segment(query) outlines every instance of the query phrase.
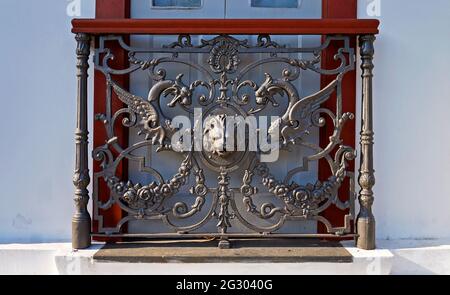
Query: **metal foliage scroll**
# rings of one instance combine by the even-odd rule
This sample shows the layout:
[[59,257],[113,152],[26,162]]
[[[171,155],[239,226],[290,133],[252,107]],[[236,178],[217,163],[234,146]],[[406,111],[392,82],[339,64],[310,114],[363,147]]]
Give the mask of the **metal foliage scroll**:
[[[287,221],[313,220],[323,223],[330,234],[339,235],[352,234],[351,223],[354,218],[354,174],[347,170],[348,162],[356,157],[354,149],[344,144],[340,136],[344,123],[355,118],[352,113],[342,113],[342,101],[341,84],[344,74],[354,69],[355,57],[348,36],[327,36],[319,47],[311,48],[292,48],[276,43],[267,35],[259,35],[253,43],[248,39],[242,40],[224,34],[194,44],[190,35],[180,35],[176,41],[158,48],[147,49],[130,47],[118,36],[101,36],[94,57],[95,68],[105,75],[107,82],[106,113],[96,114],[96,119],[103,121],[107,136],[107,142],[93,151],[94,160],[101,162],[102,171],[94,174],[94,198],[95,206],[94,219],[99,221],[99,234],[119,234],[124,224],[132,220],[161,219],[168,228],[168,235],[206,235],[201,230],[206,223],[215,219],[217,232],[206,232],[210,236],[230,236],[231,219],[241,223],[254,235],[275,234]],[[192,114],[194,105],[201,107],[205,114],[228,116],[238,115],[245,116],[256,115],[266,109],[281,108],[280,100],[288,101],[281,117],[273,123],[279,128],[280,150],[288,150],[293,146],[298,145],[311,150],[313,154],[303,157],[303,166],[290,171],[283,177],[272,174],[269,165],[260,161],[260,153],[247,150],[214,154],[203,151],[182,151],[183,159],[171,178],[166,179],[153,167],[145,167],[142,172],[151,174],[154,180],[149,183],[140,183],[118,178],[115,173],[119,163],[125,159],[138,162],[145,166],[145,158],[134,154],[135,149],[155,146],[158,152],[174,152],[170,138],[176,131],[171,125],[172,118],[163,112],[162,104],[170,108],[179,107],[188,114]],[[120,87],[114,80],[113,76],[130,74],[137,71],[144,71],[150,75],[152,84],[147,97],[140,97]],[[335,77],[324,89],[302,98],[294,84],[304,71],[312,71],[321,75],[329,75]],[[308,163],[323,159],[329,164],[331,175],[327,180],[313,183],[298,183],[293,181],[294,175],[308,169]],[[110,68],[109,62],[114,57],[105,45],[107,41],[116,41],[128,52],[130,67],[123,69]],[[324,148],[308,141],[308,134],[312,128],[323,128],[327,122],[332,122],[334,132]],[[333,69],[321,69],[320,64],[321,52],[329,46],[332,41],[340,41],[343,45],[333,57],[341,64]],[[141,136],[139,141],[128,146],[120,146],[114,132],[116,124],[126,128],[137,128]],[[128,214],[114,227],[104,227],[99,210],[108,210],[115,203]],[[349,210],[342,227],[334,227],[321,213],[333,204],[341,210]],[[282,64],[284,69],[277,75],[266,73],[258,82],[245,78],[250,71],[268,64]],[[165,68],[168,64],[178,64],[200,72],[208,79],[189,81],[181,74],[172,73]],[[282,202],[282,206],[269,202],[259,204],[255,198],[258,184],[275,199]],[[244,205],[246,212],[261,220],[276,219],[275,223],[267,227],[256,224],[244,216],[238,207],[239,203]],[[99,179],[104,179],[109,188],[109,200],[105,202],[98,200]],[[245,164],[239,187],[230,187],[230,174]],[[349,200],[345,202],[340,201],[338,190],[347,178],[350,184]],[[174,220],[188,220],[202,211],[205,216],[190,225],[177,226]],[[336,112],[320,107],[336,92]],[[167,201],[181,192],[188,192],[190,197],[169,206]],[[115,112],[111,113],[113,94],[127,106]],[[245,54],[255,54],[262,58],[245,65],[241,63],[241,56]],[[209,57],[202,63],[194,63],[185,56],[190,54],[202,54]],[[205,173],[217,173],[217,181],[215,185],[205,183]],[[309,54],[310,58],[291,58],[293,53]],[[157,58],[140,58],[141,53],[158,54]],[[196,179],[194,185],[189,185],[189,177]],[[204,208],[209,198],[209,208]]]

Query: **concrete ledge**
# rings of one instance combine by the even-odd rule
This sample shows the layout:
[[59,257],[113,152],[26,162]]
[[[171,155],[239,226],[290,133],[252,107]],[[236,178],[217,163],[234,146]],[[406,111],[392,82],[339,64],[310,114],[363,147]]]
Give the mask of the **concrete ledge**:
[[94,254],[94,260],[99,262],[104,261],[110,262],[165,263],[293,263],[316,262],[343,263],[352,263],[353,257],[339,242],[327,242],[309,239],[287,239],[241,240],[230,240],[233,248],[227,249],[219,249],[216,241],[205,241],[201,243],[192,241],[172,240],[155,243],[151,241],[135,243],[123,243],[107,244]]
[[129,274],[140,275],[144,274],[155,275],[242,275],[327,275],[362,274],[374,275],[379,274],[389,274],[392,266],[392,254],[387,250],[362,251],[346,248],[351,253],[357,253],[357,257],[353,257],[353,262],[349,263],[323,262],[285,263],[263,263],[259,262],[255,263],[154,263],[102,262],[94,260],[93,256],[102,245],[96,245],[94,249],[73,252],[55,256],[55,263],[60,274],[110,274],[114,275],[121,274]]
[[15,275],[26,274],[30,275],[49,274],[58,274],[58,271],[55,262],[56,255],[65,255],[71,252],[71,245],[68,243],[60,243],[56,244],[0,244],[0,275],[7,274]]
[[450,274],[450,240],[380,240],[376,242],[379,249],[372,251],[366,251],[354,248],[353,242],[346,242],[342,243],[345,248],[353,257],[353,262],[349,263],[317,262],[291,263],[153,263],[136,263],[102,262],[94,260],[94,256],[104,244],[94,244],[89,250],[72,251],[70,243],[40,244],[0,244],[0,274],[122,274],[158,274],[169,275],[222,274],[243,275],[247,274],[264,275],[277,274],[281,275],[298,274],[428,274]]
[[434,275],[438,274],[445,275],[450,275],[450,239],[429,239],[421,240],[379,240],[377,246],[382,249],[389,249],[393,255],[391,274],[400,275]]

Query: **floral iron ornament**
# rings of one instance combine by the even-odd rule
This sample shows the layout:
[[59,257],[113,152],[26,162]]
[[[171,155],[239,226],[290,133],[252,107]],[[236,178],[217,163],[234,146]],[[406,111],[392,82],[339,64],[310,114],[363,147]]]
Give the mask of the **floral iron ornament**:
[[[200,235],[223,238],[222,246],[227,247],[226,238],[236,234],[245,236],[245,232],[229,232],[238,223],[256,234],[276,234],[288,220],[313,220],[323,223],[331,235],[353,234],[350,222],[354,217],[354,174],[347,168],[356,155],[354,150],[343,143],[340,134],[345,123],[354,118],[353,114],[341,112],[341,100],[337,100],[337,112],[322,108],[323,103],[331,98],[334,92],[340,97],[341,82],[345,73],[354,69],[354,52],[347,37],[327,37],[321,46],[313,48],[288,48],[271,40],[271,36],[259,35],[254,46],[249,40],[239,40],[231,36],[221,35],[194,45],[191,36],[181,35],[177,41],[162,47],[146,49],[129,47],[120,37],[100,37],[95,57],[95,67],[105,75],[110,89],[106,104],[111,105],[113,92],[126,106],[114,114],[110,111],[96,116],[103,121],[109,140],[94,151],[94,159],[102,162],[102,170],[94,175],[94,187],[98,189],[98,183],[101,179],[107,183],[111,196],[107,202],[100,202],[94,189],[97,209],[107,210],[116,203],[129,214],[115,227],[105,227],[99,219],[99,233],[119,234],[123,225],[133,220],[162,220],[174,235],[196,236],[215,218],[217,233],[205,232]],[[205,116],[215,117],[219,124],[228,117],[240,116],[246,120],[267,110],[280,112],[279,119],[271,122],[267,128],[248,130],[245,136],[256,135],[266,132],[272,138],[279,138],[279,150],[288,151],[297,145],[312,152],[303,156],[303,166],[290,170],[283,180],[271,173],[269,165],[261,161],[262,150],[251,151],[247,148],[241,151],[222,149],[221,134],[205,129],[201,136],[212,138],[210,152],[194,150],[175,151],[171,138],[181,127],[172,126],[173,118],[167,115],[162,109],[176,109],[191,117],[196,107],[201,107]],[[161,153],[174,153],[184,158],[171,178],[165,179],[155,168],[146,166],[147,158],[133,154],[137,149],[154,147]],[[147,72],[153,82],[146,98],[132,94],[114,82],[113,76],[133,73],[138,71]],[[305,70],[324,75],[333,75],[335,79],[318,92],[303,97],[299,92],[296,82]],[[309,163],[324,159],[329,164],[332,175],[327,180],[304,184],[293,180],[296,175],[309,170]],[[147,183],[118,179],[115,169],[123,159],[139,163],[142,173],[149,174],[153,180]],[[108,65],[112,57],[104,41],[117,41],[129,54],[130,67],[124,69],[113,69]],[[344,45],[334,56],[341,64],[333,69],[320,69],[320,53],[334,40],[342,41]],[[120,116],[121,125],[131,131],[137,129],[144,137],[127,147],[119,146],[114,130]],[[321,148],[308,137],[312,130],[325,127],[326,117],[334,124],[334,131],[327,146]],[[320,214],[332,205],[349,212],[342,227],[335,227]],[[277,64],[286,66],[280,73],[265,73],[261,81],[246,79],[249,73],[267,64]],[[192,81],[182,74],[171,75],[164,66],[169,64],[183,66],[198,73],[203,78]],[[339,197],[339,189],[346,180],[350,183],[349,201],[342,202]],[[192,63],[185,55],[194,54],[208,54],[203,63]],[[254,60],[244,64],[242,55],[266,55],[265,58]],[[261,192],[272,196],[273,202],[257,203]],[[207,182],[205,175],[217,174],[215,185]],[[141,57],[140,53],[159,54],[158,58],[148,59]],[[232,176],[240,173],[240,186],[233,183]],[[273,223],[268,226],[253,222],[254,218]],[[193,130],[186,128],[184,138],[194,136]],[[180,225],[177,221],[193,219],[195,223]],[[296,53],[311,57],[300,59],[290,57]],[[179,194],[188,194],[196,199],[192,202]]]

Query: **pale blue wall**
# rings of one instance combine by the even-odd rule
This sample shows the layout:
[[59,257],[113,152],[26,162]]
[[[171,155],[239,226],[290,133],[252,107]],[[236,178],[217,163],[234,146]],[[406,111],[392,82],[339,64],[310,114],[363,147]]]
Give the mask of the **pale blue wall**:
[[[67,15],[66,8],[69,2],[62,0],[0,0],[0,34],[2,38],[0,49],[1,68],[0,77],[1,122],[0,127],[0,184],[0,242],[27,242],[65,240],[70,240],[73,186],[71,182],[73,171],[74,139],[76,99],[75,39],[71,31],[71,17]],[[94,0],[81,0],[81,16],[94,17]]]
[[[0,242],[29,242],[69,240],[72,209],[73,134],[75,123],[75,43],[70,32],[70,18],[66,13],[67,0],[0,0],[0,33],[2,40],[0,55],[2,68],[0,74],[2,121],[0,125],[0,203]],[[381,0],[381,33],[376,43],[375,94],[376,162],[377,178],[375,212],[377,219],[378,238],[409,238],[450,237],[450,132],[447,128],[450,124],[450,58],[450,0],[423,1],[419,0]],[[93,0],[81,0],[83,17],[94,16]],[[366,0],[360,0],[359,18],[367,18]]]
[[[381,32],[376,42],[374,93],[375,117],[375,165],[377,181],[376,190],[375,213],[378,221],[377,228],[380,237],[450,237],[450,44],[450,1],[446,0],[423,1],[419,0],[381,0],[380,14]],[[371,18],[367,13],[367,4],[374,1],[359,0],[358,18]]]

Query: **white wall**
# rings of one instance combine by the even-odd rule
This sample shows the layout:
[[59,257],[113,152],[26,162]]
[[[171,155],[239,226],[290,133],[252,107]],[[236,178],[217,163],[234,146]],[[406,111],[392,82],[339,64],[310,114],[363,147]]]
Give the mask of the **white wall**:
[[[378,238],[423,238],[450,237],[450,129],[450,57],[450,1],[446,0],[423,1],[419,0],[381,0],[380,18],[381,23],[380,34],[376,42],[374,93],[375,119],[375,165],[377,181],[375,192],[375,213],[377,220]],[[374,1],[359,0],[359,18],[370,18],[366,12],[366,3]]]
[[[69,240],[72,209],[73,134],[75,123],[75,43],[70,32],[70,17],[66,15],[67,0],[0,0],[0,33],[2,40],[0,51],[2,70],[0,74],[2,121],[0,128],[0,185],[0,242],[31,242]],[[450,44],[450,2],[446,0],[423,1],[417,0],[381,0],[381,33],[376,43],[375,96],[376,160],[377,178],[375,210],[379,238],[417,238],[450,237],[450,132],[446,129],[450,124],[450,117],[446,115],[450,106],[449,60]],[[92,17],[94,0],[82,0],[82,17]],[[366,0],[360,0],[359,17],[366,18]]]
[[[66,13],[66,7],[70,2],[63,0],[0,0],[0,34],[2,38],[0,49],[1,70],[0,75],[0,93],[2,122],[0,126],[0,185],[0,242],[29,242],[70,240],[73,187],[71,181],[73,172],[76,96],[75,39],[71,32],[70,18]],[[93,17],[95,0],[81,0],[81,13],[83,17]]]

